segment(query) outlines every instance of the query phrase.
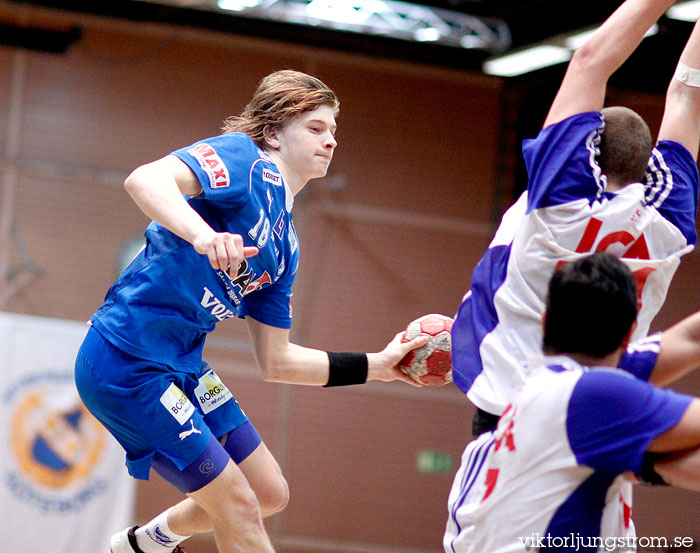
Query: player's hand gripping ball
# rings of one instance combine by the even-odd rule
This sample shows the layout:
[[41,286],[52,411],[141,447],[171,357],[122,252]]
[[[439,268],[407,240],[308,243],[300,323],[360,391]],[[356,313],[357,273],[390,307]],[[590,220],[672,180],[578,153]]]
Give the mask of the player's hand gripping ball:
[[430,339],[426,345],[410,351],[399,363],[399,368],[416,382],[430,386],[442,386],[452,381],[451,344],[451,331],[453,323],[453,318],[438,314],[430,314],[421,317],[410,323],[407,327],[402,338],[402,342],[407,342],[421,335],[428,335]]

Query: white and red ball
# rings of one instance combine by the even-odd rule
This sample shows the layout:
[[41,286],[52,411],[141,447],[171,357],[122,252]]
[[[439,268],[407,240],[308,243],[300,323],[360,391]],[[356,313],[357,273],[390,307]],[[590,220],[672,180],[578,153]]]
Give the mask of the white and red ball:
[[399,362],[399,368],[415,381],[428,386],[442,386],[452,381],[451,344],[451,331],[453,323],[452,318],[439,314],[428,314],[417,319],[408,325],[402,337],[402,342],[407,342],[421,335],[426,335],[430,337],[427,344],[411,351]]

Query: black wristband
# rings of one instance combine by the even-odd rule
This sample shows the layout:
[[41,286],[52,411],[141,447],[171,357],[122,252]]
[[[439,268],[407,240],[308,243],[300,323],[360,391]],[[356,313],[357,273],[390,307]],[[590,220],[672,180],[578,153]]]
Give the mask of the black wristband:
[[327,353],[329,360],[329,380],[323,387],[331,387],[358,384],[362,384],[367,381],[368,371],[368,361],[367,354],[363,352],[332,352],[328,351]]
[[662,454],[646,452],[643,458],[642,470],[637,475],[641,483],[656,486],[664,486],[668,485],[656,471],[653,464],[664,456]]

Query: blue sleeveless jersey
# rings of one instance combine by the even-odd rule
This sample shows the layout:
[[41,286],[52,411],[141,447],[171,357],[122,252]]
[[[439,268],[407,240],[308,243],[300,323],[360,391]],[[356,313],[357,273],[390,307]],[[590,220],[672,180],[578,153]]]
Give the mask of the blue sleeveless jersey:
[[293,195],[270,157],[255,145],[246,134],[230,133],[201,141],[172,153],[190,167],[201,183],[203,191],[198,197],[188,198],[189,205],[216,231],[241,234],[245,246],[258,246],[259,254],[244,261],[236,277],[229,277],[224,271],[212,269],[207,257],[196,252],[192,245],[155,222],[146,229],[146,245],[108,291],[105,302],[90,320],[93,327],[115,346],[132,355],[183,369],[200,370],[202,350],[206,334],[212,331],[218,322],[228,318],[250,316],[263,323],[280,328],[290,328],[292,286],[298,263],[298,243],[291,217]]

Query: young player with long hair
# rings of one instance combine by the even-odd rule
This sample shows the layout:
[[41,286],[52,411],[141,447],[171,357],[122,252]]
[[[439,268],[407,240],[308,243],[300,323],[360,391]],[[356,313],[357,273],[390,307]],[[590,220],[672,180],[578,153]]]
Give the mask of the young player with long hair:
[[76,361],[76,383],[83,402],[125,448],[130,475],[147,480],[151,468],[189,497],[142,527],[131,527],[112,536],[111,553],[169,553],[191,534],[213,531],[219,553],[265,553],[273,551],[261,519],[284,508],[290,492],[278,464],[228,388],[201,357],[205,338],[221,320],[244,316],[264,380],[320,386],[359,384],[369,380],[409,380],[396,366],[408,351],[425,343],[424,337],[402,344],[399,334],[379,353],[321,351],[290,343],[292,285],[298,267],[298,242],[292,219],[293,198],[310,180],[325,176],[337,145],[335,134],[339,103],[333,91],[319,79],[296,71],[284,70],[265,76],[242,115],[226,120],[223,134],[197,142],[138,168],[126,180],[124,186],[140,209],[153,220],[146,232],[146,245],[108,291],[104,304],[97,310]]

